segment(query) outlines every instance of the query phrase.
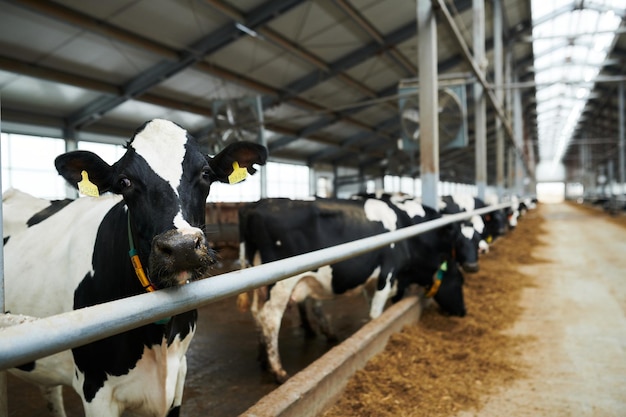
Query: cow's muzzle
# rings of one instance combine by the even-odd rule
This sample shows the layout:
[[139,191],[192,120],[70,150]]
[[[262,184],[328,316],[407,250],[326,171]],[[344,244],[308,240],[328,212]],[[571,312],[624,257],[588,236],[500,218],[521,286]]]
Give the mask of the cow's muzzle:
[[469,273],[475,273],[479,271],[479,263],[477,262],[465,262],[461,265],[463,270],[463,271]]
[[151,279],[156,282],[159,287],[167,287],[186,284],[186,282],[206,276],[209,268],[215,261],[215,252],[208,247],[205,235],[198,229],[175,229],[169,230],[157,236],[153,239],[150,257],[150,263]]

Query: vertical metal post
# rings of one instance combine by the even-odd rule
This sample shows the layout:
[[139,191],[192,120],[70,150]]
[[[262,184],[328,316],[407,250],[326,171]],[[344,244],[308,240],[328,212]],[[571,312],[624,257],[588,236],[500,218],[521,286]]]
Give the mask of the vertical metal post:
[[308,166],[309,170],[309,196],[316,196],[318,193],[317,187],[317,182],[315,170],[313,166],[310,165]]
[[619,85],[618,94],[618,120],[619,128],[618,126],[619,136],[619,173],[620,189],[622,194],[626,194],[626,187],[625,148],[625,107],[624,103],[625,97],[624,81],[621,81]]
[[338,167],[337,165],[333,165],[333,180],[331,197],[336,198],[337,198],[338,194],[339,179],[338,175],[339,175]]
[[[531,190],[533,190],[533,194],[537,193],[536,192],[536,178],[530,174],[536,172],[536,166],[534,148],[530,142],[526,142],[527,144],[526,149],[528,153],[528,166],[531,171],[527,173],[528,177],[524,178],[524,184],[526,188],[523,192],[527,193]],[[526,185],[526,178],[528,178],[528,181]]]
[[[505,75],[504,73],[505,83],[508,85],[512,84],[513,80],[512,70],[513,54],[512,49],[509,44],[506,51],[505,62]],[[507,89],[505,96],[505,113],[508,119],[512,119],[512,101],[513,89]]]
[[[262,99],[260,95],[256,97],[256,109],[258,117],[259,129],[259,143],[267,148],[267,139],[265,135],[264,122],[264,115],[263,110]],[[267,198],[267,165],[260,167],[260,198]]]
[[[0,416],[8,416],[7,384],[6,371],[0,371]],[[4,272],[4,251],[1,249],[0,254],[0,314],[4,314],[6,310],[5,309]],[[3,215],[2,204],[0,204],[0,230],[3,236]],[[1,112],[2,108],[1,95],[0,98],[0,135],[2,132],[2,116]],[[0,145],[0,187],[2,184],[2,169],[1,162],[2,160],[1,149]]]
[[[76,130],[72,128],[67,128],[63,130],[63,134],[65,141],[65,152],[70,152],[74,151],[78,149],[78,142],[76,138]],[[69,183],[65,182],[66,198],[72,199],[76,199],[78,196],[78,191],[73,187],[69,185]]]
[[426,206],[437,207],[437,201],[438,197],[437,186],[439,179],[439,134],[438,107],[437,30],[435,17],[431,1],[417,1],[418,53],[419,83],[420,88],[419,95],[420,127],[420,165],[422,184],[422,201]]
[[515,152],[513,147],[508,147],[507,164],[507,188],[510,190],[514,190],[515,182],[514,174],[515,166]]
[[[514,136],[516,143],[516,149],[522,149],[523,127],[522,102],[520,89],[515,89],[513,93],[513,114]],[[518,195],[523,193],[523,168],[522,155],[517,154],[515,159],[514,180],[515,191]]]
[[[583,190],[586,191],[585,176],[585,165],[586,159],[585,150],[585,146],[586,145],[582,144],[579,147],[579,180],[580,182],[583,186]],[[583,139],[584,141],[584,137],[583,135]]]
[[589,148],[589,144],[585,143],[583,146],[584,162],[583,166],[584,170],[583,176],[585,180],[584,186],[586,192],[592,191],[594,187],[594,175],[592,171],[590,172],[592,168],[590,161],[591,160],[590,155]]
[[[487,166],[486,159],[487,155],[486,142],[486,98],[483,86],[477,81],[474,86],[475,110],[475,155],[477,196],[484,200],[486,191],[487,179]],[[484,74],[487,64],[485,56],[485,19],[484,0],[473,0],[473,39],[474,59],[483,73]]]
[[358,169],[359,183],[359,192],[362,193],[366,193],[367,189],[365,178],[364,168],[363,165],[359,165]]
[[613,198],[614,192],[613,194],[614,174],[614,169],[613,160],[609,160],[607,166],[607,174],[608,172],[607,178],[608,190],[608,195]]
[[[507,169],[506,178],[506,186],[509,191],[514,190],[514,179],[513,175],[515,155],[514,149],[511,145],[507,147],[506,156],[507,161],[506,164]],[[508,85],[512,84],[513,80],[512,71],[513,54],[512,49],[509,45],[505,52],[504,82]],[[513,107],[512,102],[513,90],[508,88],[505,92],[504,107],[504,111],[508,119],[512,121],[512,109]]]
[[[493,0],[493,26],[494,48],[495,95],[500,106],[504,105],[503,100],[504,96],[503,83],[503,27],[502,4],[501,0]],[[496,182],[498,201],[502,201],[504,194],[504,132],[501,118],[495,117],[496,141]]]

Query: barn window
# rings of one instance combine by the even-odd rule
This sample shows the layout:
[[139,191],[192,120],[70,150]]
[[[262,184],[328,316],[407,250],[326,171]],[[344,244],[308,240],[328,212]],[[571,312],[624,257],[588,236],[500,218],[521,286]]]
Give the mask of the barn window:
[[267,166],[267,188],[268,197],[278,197],[305,198],[311,196],[309,189],[309,169],[307,166],[270,162]]
[[65,142],[61,139],[48,138],[15,134],[6,134],[1,135],[2,169],[2,191],[11,188],[16,188],[40,198],[57,199],[66,197],[65,182],[58,174],[54,166],[54,160],[56,156],[65,152]]

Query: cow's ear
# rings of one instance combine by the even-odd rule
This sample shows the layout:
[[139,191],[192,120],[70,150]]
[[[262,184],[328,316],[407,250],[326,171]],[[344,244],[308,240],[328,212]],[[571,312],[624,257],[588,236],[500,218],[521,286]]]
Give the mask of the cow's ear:
[[55,160],[55,166],[58,172],[69,184],[78,189],[79,183],[87,178],[89,182],[97,187],[97,193],[102,193],[108,191],[111,185],[111,179],[113,172],[112,167],[94,153],[86,151],[73,151],[58,156]]
[[[253,166],[254,164],[265,165],[268,155],[268,151],[264,146],[250,142],[234,142],[228,146],[212,158],[207,158],[212,171],[211,180],[227,183],[232,183],[237,182],[245,178],[246,170],[248,174],[253,174],[257,171]],[[239,167],[241,173],[236,172]]]

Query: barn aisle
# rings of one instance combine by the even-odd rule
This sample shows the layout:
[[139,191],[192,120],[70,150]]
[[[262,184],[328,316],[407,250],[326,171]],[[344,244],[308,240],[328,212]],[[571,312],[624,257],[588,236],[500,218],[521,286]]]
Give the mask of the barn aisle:
[[510,332],[514,334],[533,337],[521,359],[531,370],[528,378],[519,380],[488,399],[484,408],[478,411],[460,413],[458,417],[480,416],[485,417],[506,415],[551,417],[568,416],[585,417],[626,416],[626,228],[612,223],[604,213],[582,209],[572,204],[542,205],[542,212],[545,217],[545,244],[536,255],[549,262],[526,267],[524,271],[535,278],[535,286],[524,290],[522,302],[525,312]]

